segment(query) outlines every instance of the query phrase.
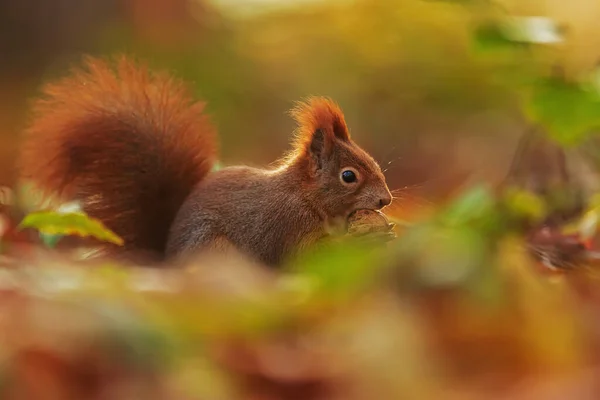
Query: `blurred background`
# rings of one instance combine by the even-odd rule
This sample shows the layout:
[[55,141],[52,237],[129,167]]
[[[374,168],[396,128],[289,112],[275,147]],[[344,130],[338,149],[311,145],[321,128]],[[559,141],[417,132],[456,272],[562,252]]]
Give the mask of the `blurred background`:
[[[287,147],[294,122],[285,114],[294,101],[308,95],[328,95],[342,105],[355,138],[382,163],[392,188],[405,188],[405,202],[425,203],[445,195],[462,182],[473,177],[496,180],[502,177],[526,125],[510,90],[492,78],[490,70],[498,67],[473,53],[469,34],[476,10],[464,1],[380,0],[0,0],[0,184],[13,184],[13,166],[20,132],[27,121],[29,102],[45,80],[68,73],[68,67],[84,54],[130,53],[158,68],[167,69],[190,83],[198,97],[205,98],[221,134],[223,164],[242,163],[263,165],[277,158]],[[502,0],[499,5],[515,15],[547,15],[569,29],[570,41],[565,52],[570,68],[586,68],[595,63],[600,49],[599,21],[600,3],[594,0]]]
[[[322,358],[291,357],[289,352],[259,349],[275,361],[270,366],[277,389],[290,384],[292,394],[324,379],[315,365],[352,366],[349,381],[339,385],[351,392],[363,384],[366,395],[344,393],[338,398],[431,399],[501,399],[546,400],[558,398],[598,399],[600,390],[600,273],[579,281],[570,277],[540,279],[539,266],[525,249],[544,255],[544,246],[554,250],[552,237],[537,248],[523,244],[529,226],[502,224],[514,210],[496,209],[495,198],[479,186],[465,194],[460,191],[478,181],[500,183],[510,169],[521,138],[536,128],[570,149],[586,149],[597,168],[579,168],[569,176],[592,182],[589,192],[600,192],[600,141],[589,145],[600,125],[600,0],[0,0],[0,186],[14,184],[20,133],[28,122],[31,101],[45,81],[64,75],[85,54],[108,56],[124,52],[187,81],[198,98],[205,99],[220,133],[222,164],[267,165],[287,150],[294,122],[286,114],[296,100],[311,95],[331,96],[342,106],[353,137],[381,163],[391,188],[399,190],[394,213],[407,215],[459,193],[458,200],[434,218],[408,227],[395,246],[390,262],[400,275],[385,282],[399,286],[402,302],[372,293],[352,303],[381,262],[370,262],[342,253],[308,265],[307,300],[298,301],[289,287],[290,303],[282,302],[281,287],[236,270],[218,267],[199,270],[198,290],[186,289],[172,297],[132,296],[121,284],[122,275],[90,271],[89,283],[105,280],[110,307],[145,313],[149,330],[191,342],[177,350],[193,359],[206,350],[201,333],[220,346],[222,332],[259,329],[261,318],[298,318],[325,352]],[[25,313],[20,302],[0,302],[0,390],[3,382],[2,363],[12,342],[21,343],[30,329],[35,340],[52,341],[59,350],[72,343],[56,320],[87,321],[88,308],[81,314]],[[91,382],[80,370],[92,362],[87,357],[66,367],[35,348],[16,364],[26,379],[24,384],[52,394],[45,370],[54,370],[74,381]],[[538,193],[542,175],[565,175],[562,151],[543,161],[536,151],[523,179]],[[203,361],[172,372],[187,385],[202,388],[200,398],[221,398],[212,393],[216,380]],[[153,360],[158,359],[154,338],[135,335],[113,354],[100,347],[98,363],[104,365],[108,353],[120,367],[126,346]],[[210,274],[224,274],[233,282],[250,287],[264,310],[252,302],[230,307],[231,289],[219,289]],[[510,195],[518,215],[545,216],[547,205],[523,192]],[[600,225],[600,198],[588,202],[592,222],[581,225],[596,236]],[[457,379],[457,391],[426,392],[440,377]],[[297,383],[274,367],[308,364]],[[222,312],[203,296],[216,288],[224,300]],[[149,396],[60,397],[47,399],[153,398]],[[537,379],[544,381],[543,391],[533,395],[525,389]],[[557,394],[556,387],[574,374],[576,380],[565,385],[569,395]],[[265,386],[265,376],[247,370],[256,386]],[[30,274],[60,285],[60,275]],[[340,315],[332,312],[330,301],[348,305]],[[149,369],[149,391],[154,395],[155,371]],[[113,302],[112,290],[123,290],[123,301]],[[571,194],[559,185],[558,203]],[[134,318],[110,315],[115,325]],[[230,351],[238,359],[246,353],[243,346]],[[336,290],[351,294],[334,301]],[[17,400],[43,397],[28,395],[10,398]],[[305,298],[301,279],[296,289]],[[16,318],[35,321],[17,325]],[[161,283],[171,275],[157,276]],[[66,324],[65,331],[80,327]]]

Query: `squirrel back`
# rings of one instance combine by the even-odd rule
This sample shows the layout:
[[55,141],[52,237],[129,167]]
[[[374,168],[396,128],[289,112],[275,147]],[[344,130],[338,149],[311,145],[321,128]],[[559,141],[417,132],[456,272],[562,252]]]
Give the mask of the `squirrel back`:
[[114,64],[93,58],[87,58],[83,68],[76,69],[68,77],[46,86],[43,91],[44,96],[34,104],[33,119],[25,134],[19,165],[22,178],[30,181],[43,193],[57,195],[63,199],[79,199],[85,212],[98,219],[124,239],[124,247],[108,246],[104,249],[112,255],[145,254],[159,260],[163,258],[170,228],[177,212],[194,187],[210,172],[217,157],[216,133],[204,111],[204,104],[194,101],[182,82],[164,74],[150,72],[147,68],[122,57]]

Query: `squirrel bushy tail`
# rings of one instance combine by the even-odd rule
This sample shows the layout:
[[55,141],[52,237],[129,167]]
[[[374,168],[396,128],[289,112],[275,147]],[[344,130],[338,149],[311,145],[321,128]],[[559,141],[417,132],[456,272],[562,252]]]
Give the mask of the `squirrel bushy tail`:
[[46,86],[43,92],[44,96],[34,104],[33,120],[26,131],[19,165],[22,179],[28,180],[45,193],[59,195],[62,199],[78,199],[87,213],[98,219],[124,239],[125,243],[122,248],[110,247],[109,252],[116,254],[139,252],[163,258],[170,227],[181,205],[196,184],[208,174],[216,160],[217,148],[215,131],[208,117],[203,113],[204,104],[193,100],[183,83],[165,74],[155,73],[122,56],[114,64],[93,58],[87,58],[83,68],[78,68],[69,76]]

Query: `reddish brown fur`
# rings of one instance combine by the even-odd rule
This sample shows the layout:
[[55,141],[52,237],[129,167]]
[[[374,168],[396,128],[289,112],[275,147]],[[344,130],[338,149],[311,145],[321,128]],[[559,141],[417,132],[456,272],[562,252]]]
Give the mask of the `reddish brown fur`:
[[[291,111],[299,126],[292,152],[273,171],[242,167],[229,167],[207,176],[216,158],[215,132],[203,111],[203,104],[194,102],[181,83],[164,75],[153,74],[122,57],[113,71],[108,63],[88,58],[85,69],[73,71],[73,75],[45,88],[45,98],[37,101],[33,122],[27,131],[21,161],[22,177],[32,180],[47,193],[58,193],[64,198],[81,200],[86,211],[103,222],[125,239],[124,252],[110,246],[111,254],[141,260],[140,256],[180,256],[196,250],[240,251],[265,264],[275,266],[327,235],[327,226],[358,208],[380,208],[392,200],[380,169],[373,159],[351,140],[342,111],[332,100],[313,97]],[[349,166],[358,172],[359,178],[355,185],[346,185],[341,181],[340,172]]]
[[103,61],[87,58],[84,69],[74,70],[72,75],[44,88],[45,97],[35,102],[33,122],[26,132],[20,164],[22,177],[31,180],[47,193],[57,193],[66,198],[78,197],[89,214],[101,220],[125,240],[124,251],[143,250],[162,254],[167,240],[168,230],[179,207],[195,185],[210,171],[215,160],[217,149],[214,129],[203,112],[204,103],[194,102],[182,83],[166,75],[150,73],[147,69],[121,57],[114,67]]
[[296,134],[296,148],[305,147],[311,140],[314,132],[320,129],[324,130],[327,135],[332,138],[336,137],[343,140],[349,140],[350,136],[343,113],[339,106],[332,99],[321,97],[312,97],[303,102],[299,102],[290,113],[297,123],[298,127]]
[[[388,204],[391,197],[380,168],[370,156],[350,139],[342,112],[336,104],[326,98],[312,98],[300,104],[291,112],[298,123],[295,141],[289,154],[279,161],[275,169],[267,170],[244,167],[229,167],[209,176],[201,182],[183,205],[173,225],[167,252],[174,256],[214,248],[219,241],[225,238],[229,244],[266,265],[277,266],[300,252],[308,249],[325,238],[343,231],[345,219],[353,210],[361,208],[378,209]],[[343,185],[339,174],[347,167],[353,168],[360,176],[355,185]]]
[[[314,132],[320,129],[332,140],[336,137],[350,139],[350,135],[345,120],[343,113],[338,104],[329,98],[321,97],[309,97],[303,101],[297,102],[295,106],[290,112],[291,117],[297,122],[297,128],[295,132],[292,152],[307,150],[312,140]],[[292,156],[291,153],[288,158]]]

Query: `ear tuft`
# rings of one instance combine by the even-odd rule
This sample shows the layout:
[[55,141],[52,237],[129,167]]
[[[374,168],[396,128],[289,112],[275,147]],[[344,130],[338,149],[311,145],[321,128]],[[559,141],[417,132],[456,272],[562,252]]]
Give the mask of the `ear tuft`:
[[290,113],[297,123],[298,127],[296,141],[297,147],[305,147],[309,146],[315,133],[319,131],[323,132],[326,140],[331,141],[335,140],[348,141],[350,137],[343,113],[338,105],[330,99],[325,97],[312,97],[302,102],[298,102]]

